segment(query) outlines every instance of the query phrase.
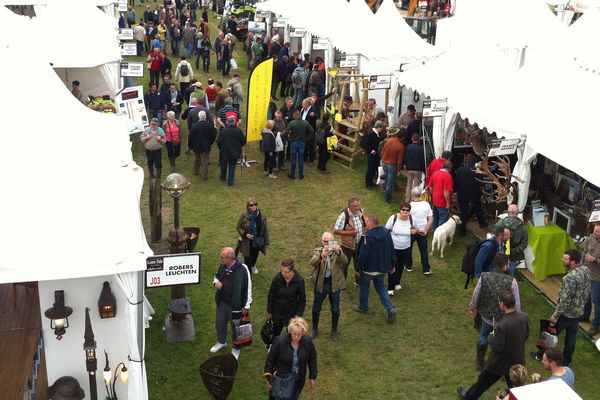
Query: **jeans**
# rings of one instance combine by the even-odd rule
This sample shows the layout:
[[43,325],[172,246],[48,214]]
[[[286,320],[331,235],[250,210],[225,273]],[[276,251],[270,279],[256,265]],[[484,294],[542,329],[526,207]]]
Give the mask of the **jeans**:
[[181,39],[179,38],[171,38],[171,45],[172,55],[178,57],[180,54],[180,45]]
[[184,55],[185,57],[189,57],[191,56],[193,52],[193,48],[194,44],[193,42],[189,43],[185,43],[184,41]]
[[363,272],[360,276],[359,284],[360,288],[359,299],[359,310],[366,312],[369,310],[368,303],[370,284],[371,280],[385,309],[389,312],[395,308],[386,289],[384,283],[384,274],[382,273],[375,275],[370,275]]
[[294,107],[299,107],[304,99],[306,97],[302,88],[294,88],[294,94],[293,99]]
[[209,72],[210,62],[210,52],[208,51],[201,53],[202,61],[202,63],[204,72]]
[[152,85],[152,83],[155,83],[158,87],[160,83],[159,78],[160,80],[160,70],[150,70],[150,81],[149,85]]
[[440,207],[434,206],[433,209],[433,220],[432,231],[435,231],[435,229],[445,223],[449,218],[449,212],[448,208],[444,207]]
[[565,338],[565,343],[563,353],[563,359],[564,357],[563,365],[567,366],[571,363],[573,354],[575,350],[576,342],[576,338],[579,321],[579,318],[569,318],[564,316],[560,316],[557,321],[555,325],[557,332],[557,336],[561,332],[566,329]]
[[600,281],[591,281],[591,302],[594,306],[594,310],[595,314],[594,318],[591,323],[593,327],[600,327]]
[[295,178],[296,164],[298,161],[299,171],[299,176],[302,177],[304,176],[303,167],[304,161],[303,156],[304,158],[304,153],[305,143],[302,141],[293,141],[289,143],[291,154],[291,164],[290,175]]
[[218,71],[221,71],[222,70],[223,60],[218,58],[217,57],[216,66]]
[[323,301],[329,296],[330,307],[332,314],[340,314],[340,291],[332,292],[331,282],[331,278],[325,278],[323,285],[322,292],[314,291],[314,299],[313,303],[312,312],[318,314],[321,312]]
[[493,325],[488,324],[485,320],[482,320],[482,326],[479,339],[478,342],[478,346],[481,347],[487,347],[488,345],[488,338],[489,334],[493,331]]
[[231,60],[229,59],[226,59],[222,60],[222,70],[223,76],[228,76],[231,68]]
[[396,259],[396,263],[394,273],[388,273],[388,290],[394,290],[396,285],[400,284],[401,278],[404,268],[407,264],[409,253],[412,249],[410,247],[406,249],[395,249]]
[[235,171],[237,164],[237,158],[232,160],[225,160],[220,162],[221,169],[220,178],[222,180],[226,180],[228,186],[233,186],[234,180]]
[[431,267],[429,263],[428,256],[428,249],[427,236],[417,235],[411,235],[411,246],[407,263],[408,266],[411,267],[413,266],[412,252],[412,244],[416,241],[418,246],[420,255],[423,272],[427,272],[431,270]]
[[393,186],[395,182],[397,171],[397,165],[393,164],[383,163],[383,170],[385,174],[385,191],[384,198],[385,202],[391,202],[392,198]]
[[371,153],[367,154],[367,167],[365,177],[365,186],[368,188],[372,188],[376,186],[373,182],[373,177],[377,172],[380,160],[379,155]]

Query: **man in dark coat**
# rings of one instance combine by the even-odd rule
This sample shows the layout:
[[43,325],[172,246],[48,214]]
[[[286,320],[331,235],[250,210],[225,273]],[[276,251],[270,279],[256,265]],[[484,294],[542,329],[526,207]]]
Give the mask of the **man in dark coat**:
[[231,116],[226,119],[226,127],[221,131],[217,140],[217,144],[220,150],[219,159],[221,168],[220,179],[224,181],[226,180],[228,186],[233,186],[236,165],[242,154],[242,148],[246,143],[246,138],[241,129],[237,128],[235,117]]
[[281,332],[284,326],[288,325],[290,319],[296,316],[303,316],[306,304],[305,284],[304,280],[295,269],[293,260],[288,258],[281,262],[281,270],[272,280],[268,294],[267,307],[267,319],[273,320],[273,331],[274,337],[278,336]]
[[[317,121],[320,117],[320,113],[318,108],[313,104],[313,99],[309,97],[302,101],[301,118],[307,121],[313,129],[315,133],[317,130]],[[315,135],[312,135],[306,143],[306,148],[304,154],[304,161],[307,162],[313,163],[315,158],[316,151],[315,150]]]
[[192,124],[189,137],[190,146],[194,152],[195,156],[194,169],[194,175],[198,175],[200,166],[202,164],[202,180],[208,180],[208,165],[211,147],[216,138],[216,130],[213,123],[208,121],[207,118],[206,110],[201,110],[198,114],[199,121]]
[[489,335],[488,342],[492,351],[486,362],[483,370],[480,374],[476,383],[466,391],[461,386],[457,390],[458,398],[469,400],[476,400],[504,375],[509,388],[511,385],[508,371],[515,364],[525,364],[525,343],[529,335],[529,320],[527,314],[515,311],[515,297],[510,291],[502,291],[498,296],[499,305],[504,314],[500,321],[496,321],[496,325],[493,332]]
[[456,170],[455,177],[455,183],[460,209],[460,217],[462,222],[459,226],[459,232],[461,236],[465,236],[467,223],[470,218],[474,213],[477,217],[480,227],[485,227],[486,223],[481,204],[481,183],[476,179],[475,166],[475,157],[472,155],[467,155],[465,159],[465,164]]
[[360,142],[361,146],[367,155],[367,167],[365,177],[365,185],[368,190],[373,190],[375,186],[373,179],[377,172],[378,167],[380,163],[380,156],[378,152],[378,148],[380,141],[380,136],[385,129],[385,125],[378,120],[371,131],[365,132],[363,136],[361,136]]

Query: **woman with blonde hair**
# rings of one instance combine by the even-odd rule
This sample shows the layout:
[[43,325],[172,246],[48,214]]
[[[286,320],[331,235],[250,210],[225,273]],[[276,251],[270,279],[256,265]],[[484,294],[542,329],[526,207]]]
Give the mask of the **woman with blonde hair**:
[[286,398],[298,400],[304,386],[308,367],[310,388],[316,386],[317,372],[317,355],[315,346],[307,333],[309,328],[307,322],[301,317],[296,317],[291,319],[287,327],[288,333],[277,337],[274,341],[266,360],[264,371],[264,375],[268,382],[269,399]]
[[246,211],[241,214],[238,221],[236,229],[240,237],[236,251],[236,255],[241,250],[246,266],[251,270],[253,274],[257,274],[258,270],[256,263],[260,251],[266,254],[266,250],[269,244],[269,237],[266,214],[258,207],[257,199],[253,196],[248,199],[246,206]]
[[275,166],[276,135],[274,134],[273,129],[276,123],[272,120],[267,120],[265,130],[264,128],[262,132],[261,150],[264,154],[264,175],[272,179],[278,178],[272,173]]

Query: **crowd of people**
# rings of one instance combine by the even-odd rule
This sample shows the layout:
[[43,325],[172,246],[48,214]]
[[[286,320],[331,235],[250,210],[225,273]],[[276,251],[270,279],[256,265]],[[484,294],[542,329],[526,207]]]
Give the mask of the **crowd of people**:
[[[348,281],[358,287],[359,302],[350,308],[360,314],[370,313],[369,296],[371,282],[385,310],[388,323],[393,324],[398,314],[392,298],[402,289],[402,274],[413,272],[413,244],[417,242],[423,275],[431,277],[434,272],[429,261],[428,234],[460,219],[458,233],[465,237],[467,222],[475,215],[481,228],[488,228],[481,202],[481,183],[475,178],[475,155],[459,156],[447,150],[427,165],[422,140],[422,115],[412,104],[392,123],[373,98],[368,101],[370,113],[358,137],[367,159],[364,186],[371,191],[377,187],[375,180],[383,181],[383,201],[401,206],[381,224],[378,215],[363,212],[359,198],[349,198],[347,206],[336,218],[331,231],[322,232],[320,243],[310,254],[310,272],[305,282],[291,257],[281,261],[280,271],[273,277],[267,296],[267,317],[273,324],[274,339],[269,350],[264,371],[272,399],[291,387],[290,398],[299,398],[308,372],[311,388],[317,380],[317,353],[313,340],[321,334],[320,316],[325,299],[329,299],[332,342],[340,341],[341,292],[348,290]],[[233,53],[230,33],[220,31],[212,44],[205,12],[196,26],[198,7],[185,6],[180,9],[175,5],[146,11],[137,28],[138,52],[147,52],[151,79],[146,101],[152,124],[140,136],[146,150],[150,178],[161,177],[162,146],[166,146],[172,170],[184,140],[179,119],[186,120],[189,133],[187,152],[195,156],[193,172],[207,181],[211,145],[218,143],[220,179],[233,186],[236,166],[247,140],[241,129],[240,108],[245,99],[239,75],[235,73],[226,84],[209,78],[206,87],[196,78],[190,60],[196,52],[196,70],[210,71],[211,51],[215,55],[217,71],[228,77]],[[478,245],[474,259],[474,275],[478,278],[469,306],[478,334],[475,353],[475,367],[481,374],[469,389],[457,388],[459,398],[476,399],[502,377],[510,388],[528,383],[525,342],[529,336],[529,317],[524,313],[515,272],[528,244],[527,231],[516,205],[508,205],[507,216],[490,229],[489,237]],[[275,62],[269,116],[262,133],[261,151],[264,155],[263,175],[272,179],[289,164],[289,179],[305,178],[304,162],[317,163],[318,172],[328,174],[327,163],[334,147],[327,138],[336,136],[325,108],[325,67],[322,59],[290,53],[290,46],[280,34],[262,32],[258,35],[249,34],[243,45],[248,57],[248,70],[270,57]],[[575,375],[571,368],[578,322],[590,318],[592,305],[597,308],[589,335],[600,331],[600,245],[600,224],[587,243],[583,256],[573,249],[565,252],[562,262],[568,272],[564,278],[555,312],[548,318],[558,334],[566,330],[564,351],[546,347],[530,354],[552,373],[549,379],[562,379],[573,388]],[[248,313],[252,303],[252,281],[258,272],[257,260],[261,252],[265,254],[270,243],[266,213],[258,207],[257,199],[251,196],[237,222],[238,245],[221,249],[221,263],[214,277],[216,306],[215,325],[218,342],[209,350],[215,353],[227,346],[227,326]],[[307,286],[313,293],[311,328],[304,318]],[[180,59],[174,70],[167,56],[167,40],[172,54]],[[341,113],[347,117],[352,98],[346,97]],[[398,175],[406,175],[405,188],[397,190]],[[278,96],[286,100],[280,109],[275,104]],[[231,349],[237,359],[240,355],[240,348]],[[185,52],[180,56],[180,36]],[[456,212],[460,218],[450,218]]]

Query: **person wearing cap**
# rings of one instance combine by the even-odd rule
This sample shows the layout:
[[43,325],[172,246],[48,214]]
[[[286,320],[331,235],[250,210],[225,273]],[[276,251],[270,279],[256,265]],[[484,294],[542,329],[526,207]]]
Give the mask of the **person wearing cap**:
[[[393,195],[393,189],[397,174],[403,169],[405,148],[401,140],[398,136],[399,129],[395,128],[391,128],[387,133],[387,137],[384,141],[381,151],[381,159],[383,170],[385,174],[385,188],[384,201],[387,203],[391,203]],[[375,127],[382,123],[377,120]]]
[[233,115],[226,118],[226,127],[222,129],[218,137],[217,142],[220,151],[219,156],[220,166],[221,168],[220,179],[224,181],[226,180],[228,186],[233,186],[236,165],[242,154],[242,148],[246,143],[246,138],[241,129],[236,126],[236,119]]
[[189,98],[191,104],[191,99],[194,98],[198,99],[198,104],[200,104],[204,105],[204,107],[208,108],[208,102],[206,98],[206,94],[203,88],[203,86],[201,82],[198,81],[192,84],[193,91],[191,93]]
[[371,190],[375,188],[375,184],[373,182],[373,178],[377,172],[380,161],[380,157],[378,153],[378,149],[380,141],[380,135],[385,131],[385,125],[378,120],[371,131],[364,133],[360,133],[361,137],[360,142],[362,148],[367,155],[367,167],[365,177],[365,185],[368,190]]
[[159,120],[156,118],[152,118],[150,122],[150,126],[143,131],[140,137],[146,151],[147,163],[150,178],[154,178],[156,176],[160,177],[162,166],[162,148],[166,141],[166,136],[164,131],[159,125]]
[[407,129],[410,123],[414,121],[415,120],[415,116],[416,110],[415,106],[411,104],[411,105],[407,106],[407,109],[405,113],[401,114],[397,120],[395,121],[394,126],[397,127]]
[[227,89],[232,100],[232,105],[239,113],[241,104],[244,100],[244,91],[242,86],[240,82],[240,77],[238,73],[234,73],[232,78],[227,84]]

